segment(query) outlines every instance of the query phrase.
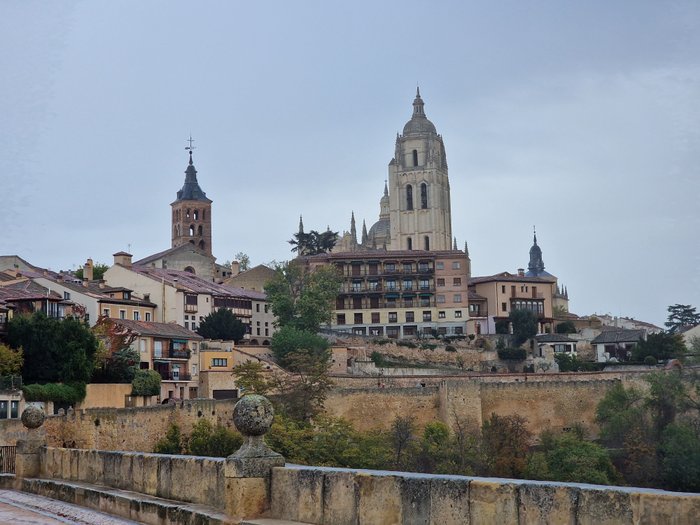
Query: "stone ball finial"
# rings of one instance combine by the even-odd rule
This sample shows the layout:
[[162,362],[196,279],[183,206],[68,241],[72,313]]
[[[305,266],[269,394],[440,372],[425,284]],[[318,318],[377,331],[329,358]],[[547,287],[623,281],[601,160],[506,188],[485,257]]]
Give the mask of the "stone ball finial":
[[44,411],[37,407],[33,406],[28,406],[23,412],[21,416],[21,420],[23,425],[28,429],[35,429],[41,427],[44,422],[46,417]]
[[274,410],[270,401],[265,396],[254,394],[250,394],[242,397],[235,406],[233,412],[233,418],[235,426],[242,435],[247,436],[262,436],[270,430],[274,416]]

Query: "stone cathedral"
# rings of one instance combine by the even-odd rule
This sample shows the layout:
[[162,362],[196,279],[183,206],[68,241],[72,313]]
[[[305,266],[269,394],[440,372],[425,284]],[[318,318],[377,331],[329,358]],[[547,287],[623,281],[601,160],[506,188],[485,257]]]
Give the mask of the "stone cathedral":
[[453,248],[449,178],[444,144],[434,125],[426,116],[423,99],[417,89],[411,119],[405,124],[402,135],[397,133],[394,156],[388,165],[388,186],[385,182],[384,193],[380,200],[380,210],[379,219],[368,231],[364,222],[360,241],[358,243],[354,214],[352,214],[350,231],[344,232],[333,251],[338,252],[373,250],[449,250]]

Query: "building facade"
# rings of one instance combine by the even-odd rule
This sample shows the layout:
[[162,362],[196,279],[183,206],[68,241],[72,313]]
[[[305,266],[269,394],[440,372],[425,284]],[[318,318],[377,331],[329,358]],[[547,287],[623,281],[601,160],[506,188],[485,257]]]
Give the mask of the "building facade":
[[334,265],[342,278],[341,291],[337,298],[331,325],[332,329],[360,335],[395,338],[407,338],[425,335],[465,335],[468,316],[468,278],[470,270],[469,256],[459,250],[429,251],[416,250],[404,251],[376,251],[333,253],[300,258],[311,270],[321,265]]

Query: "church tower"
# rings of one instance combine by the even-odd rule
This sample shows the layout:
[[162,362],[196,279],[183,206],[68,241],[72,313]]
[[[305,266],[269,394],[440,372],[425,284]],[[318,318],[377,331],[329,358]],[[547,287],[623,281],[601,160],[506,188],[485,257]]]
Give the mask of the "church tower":
[[189,164],[185,172],[186,177],[182,189],[178,191],[176,200],[171,204],[172,210],[172,244],[173,248],[189,243],[208,255],[212,255],[211,200],[207,198],[205,193],[198,184],[197,177],[197,172],[193,164],[191,145],[189,151]]
[[426,117],[422,98],[418,89],[413,104],[413,116],[406,124],[401,135],[397,134],[394,157],[389,164],[389,187],[390,243],[389,250],[451,250],[452,244],[450,191],[446,157],[444,144],[433,123]]

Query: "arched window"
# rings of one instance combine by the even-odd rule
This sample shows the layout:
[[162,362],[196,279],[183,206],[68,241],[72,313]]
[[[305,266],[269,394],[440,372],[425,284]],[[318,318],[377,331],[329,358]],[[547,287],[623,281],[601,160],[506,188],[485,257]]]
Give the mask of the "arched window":
[[203,240],[199,242],[199,247],[201,250],[205,250],[205,243]]
[[192,266],[188,266],[184,268],[184,271],[192,274],[196,274],[195,270]]
[[206,220],[206,209],[203,209],[202,212],[202,220]]
[[198,210],[195,209],[193,212],[193,218],[195,221],[199,219],[199,214]]
[[188,219],[190,218],[190,209],[187,209],[186,212],[185,218]]
[[189,236],[192,237],[193,237],[195,233],[195,229],[194,225],[190,225],[189,228]]
[[424,239],[424,248],[426,251],[430,250],[430,247],[429,236],[425,236]]
[[407,239],[407,248],[408,250],[412,250],[412,239],[413,238],[409,237]]
[[407,185],[406,190],[406,206],[407,210],[413,210],[413,200],[412,187],[411,185]]
[[199,225],[198,228],[198,235],[201,236],[202,236],[203,232],[203,228],[202,225]]
[[418,166],[418,153],[416,149],[415,148],[412,152],[413,158],[413,167]]
[[427,209],[428,207],[428,188],[426,183],[422,183],[420,187],[421,193],[421,209]]

